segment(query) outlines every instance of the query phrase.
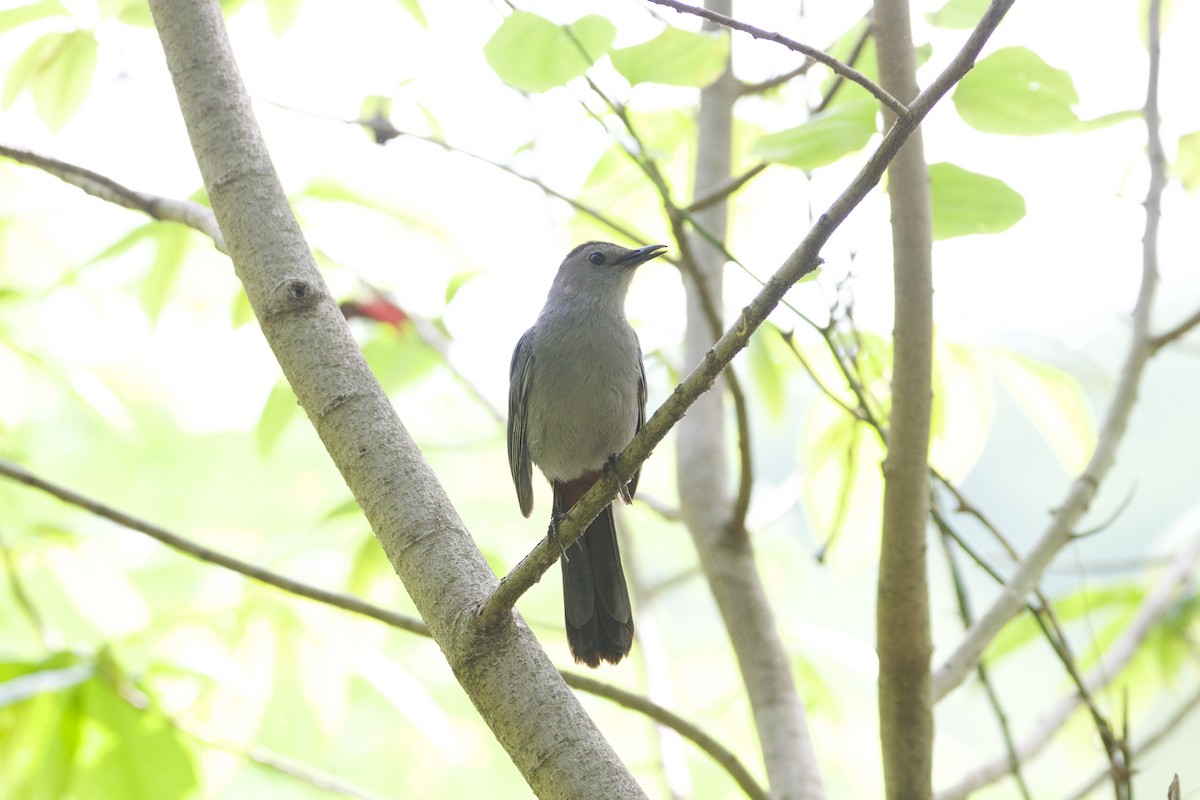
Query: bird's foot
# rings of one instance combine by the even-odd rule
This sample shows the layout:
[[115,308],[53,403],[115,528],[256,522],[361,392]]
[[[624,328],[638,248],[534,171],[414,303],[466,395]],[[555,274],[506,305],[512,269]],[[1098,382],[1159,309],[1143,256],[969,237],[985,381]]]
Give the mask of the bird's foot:
[[[628,483],[620,483],[618,490],[620,498],[625,505],[632,505],[632,497],[629,491]],[[614,453],[609,455],[604,467],[604,471],[607,475],[616,472],[618,454]]]
[[569,557],[565,548],[562,544],[559,532],[559,524],[570,516],[568,512],[560,513],[556,511],[551,514],[551,520],[548,527],[547,537],[550,542],[558,545],[562,557],[565,561],[569,561]]

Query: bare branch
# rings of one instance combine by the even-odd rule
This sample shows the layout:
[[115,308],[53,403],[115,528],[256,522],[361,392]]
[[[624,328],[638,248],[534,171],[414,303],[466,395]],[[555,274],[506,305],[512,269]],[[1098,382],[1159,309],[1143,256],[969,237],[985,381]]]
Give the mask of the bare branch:
[[157,220],[179,222],[195,229],[209,237],[220,252],[226,252],[224,239],[211,209],[198,203],[173,199],[132,190],[108,177],[82,167],[23,150],[0,145],[0,154],[15,161],[37,167],[84,191],[89,194],[117,205],[142,212]]
[[1152,351],[1156,353],[1164,347],[1184,336],[1200,324],[1200,309],[1169,330],[1152,338],[1150,344]]
[[769,796],[734,754],[694,724],[646,698],[576,672],[562,671],[564,679],[569,686],[610,700],[620,705],[637,711],[682,735],[711,757],[730,774],[746,796],[758,800],[766,800]]
[[688,5],[677,0],[648,0],[656,4],[668,7],[680,12],[695,15],[728,28],[746,33],[757,39],[775,42],[793,51],[804,55],[827,66],[837,74],[860,85],[901,118],[906,117],[911,110],[877,84],[861,73],[821,50],[795,41],[776,32],[767,31],[715,12],[706,9]]
[[378,607],[351,596],[314,587],[204,546],[150,523],[35,475],[17,464],[0,459],[0,474],[17,482],[51,495],[62,501],[129,529],[142,533],[169,547],[201,561],[215,565],[292,594],[380,621],[393,627],[422,635],[429,635],[428,629],[422,621]]

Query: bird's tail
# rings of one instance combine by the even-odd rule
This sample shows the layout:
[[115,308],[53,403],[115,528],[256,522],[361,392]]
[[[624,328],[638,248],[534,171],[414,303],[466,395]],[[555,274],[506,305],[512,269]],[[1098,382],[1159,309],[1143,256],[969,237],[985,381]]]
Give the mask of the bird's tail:
[[[564,607],[567,637],[571,652],[576,661],[594,668],[603,660],[616,664],[630,651],[634,629],[629,596],[621,563],[612,506],[608,505],[589,526],[586,532],[567,548],[561,561],[563,578]],[[555,485],[554,502],[556,515],[564,513],[571,507],[560,508],[564,501]]]

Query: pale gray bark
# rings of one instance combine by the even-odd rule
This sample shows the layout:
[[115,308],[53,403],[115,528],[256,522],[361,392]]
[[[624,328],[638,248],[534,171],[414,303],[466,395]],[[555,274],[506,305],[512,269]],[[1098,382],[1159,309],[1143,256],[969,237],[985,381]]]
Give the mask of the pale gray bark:
[[[764,758],[772,798],[824,798],[824,790],[806,719],[806,710],[793,682],[791,661],[779,635],[758,571],[752,544],[742,521],[736,519],[730,487],[722,392],[710,392],[698,399],[677,427],[678,484],[682,514],[699,552],[703,569],[733,645],[750,703]],[[733,107],[739,87],[728,69],[717,82],[701,91],[694,193],[699,196],[729,180],[731,169]],[[687,319],[684,347],[686,363],[700,363],[718,335],[705,307],[721,310],[724,256],[700,236],[691,236],[688,248],[697,271],[694,277],[685,276]],[[698,221],[721,239],[727,227],[727,206],[721,201],[697,213]],[[731,14],[731,0],[709,0],[706,7],[725,15]],[[697,276],[706,286],[697,286]]]
[[366,515],[392,563],[464,689],[536,794],[542,798],[632,798],[645,796],[554,669],[532,634],[515,613],[487,632],[475,623],[475,609],[498,583],[436,479],[372,375],[313,262],[263,144],[235,64],[216,0],[153,0],[151,7],[200,169],[235,268],[268,341],[312,424]]

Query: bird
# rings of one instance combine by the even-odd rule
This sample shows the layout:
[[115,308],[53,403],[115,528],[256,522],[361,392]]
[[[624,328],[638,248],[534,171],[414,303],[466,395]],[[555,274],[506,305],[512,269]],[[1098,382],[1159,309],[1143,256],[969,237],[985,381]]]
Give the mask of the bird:
[[[632,249],[608,242],[589,241],[572,249],[562,261],[535,324],[519,339],[511,359],[507,442],[510,468],[522,514],[528,518],[533,510],[532,465],[536,464],[552,486],[553,502],[550,535],[555,536],[558,524],[644,424],[647,395],[645,371],[639,339],[625,317],[624,304],[636,267],[667,252],[664,244]],[[602,662],[617,664],[631,649],[634,630],[631,605],[620,556],[611,502],[561,556],[565,624],[569,648],[575,661],[596,669]],[[629,503],[637,489],[640,468],[619,493]]]

